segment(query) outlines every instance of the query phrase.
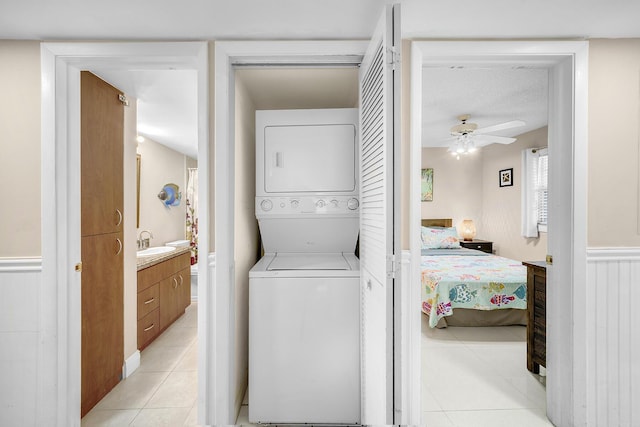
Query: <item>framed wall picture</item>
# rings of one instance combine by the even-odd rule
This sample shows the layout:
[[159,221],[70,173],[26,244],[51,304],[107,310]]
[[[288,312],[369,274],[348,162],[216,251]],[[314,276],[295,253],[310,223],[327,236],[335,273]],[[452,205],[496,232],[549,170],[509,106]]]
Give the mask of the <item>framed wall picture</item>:
[[502,187],[512,186],[513,184],[513,168],[509,168],[509,169],[500,170],[499,173],[499,186]]
[[421,170],[421,201],[433,201],[433,168],[426,168]]

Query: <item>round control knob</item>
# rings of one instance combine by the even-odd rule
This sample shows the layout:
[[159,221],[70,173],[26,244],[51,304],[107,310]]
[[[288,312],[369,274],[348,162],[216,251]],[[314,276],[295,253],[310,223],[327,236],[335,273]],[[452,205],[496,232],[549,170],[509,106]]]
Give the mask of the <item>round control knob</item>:
[[336,208],[340,205],[339,204],[338,200],[334,199],[330,201],[332,202],[331,203],[334,208]]
[[292,200],[291,203],[291,207],[295,209],[299,206],[299,201],[297,200]]
[[356,210],[359,206],[359,201],[355,198],[353,198],[348,200],[347,205],[348,209],[352,210]]
[[272,209],[273,205],[273,204],[270,200],[266,199],[260,203],[260,205],[262,210],[265,211],[269,211]]
[[324,208],[326,203],[325,202],[324,200],[318,200],[316,203],[316,207],[320,208]]

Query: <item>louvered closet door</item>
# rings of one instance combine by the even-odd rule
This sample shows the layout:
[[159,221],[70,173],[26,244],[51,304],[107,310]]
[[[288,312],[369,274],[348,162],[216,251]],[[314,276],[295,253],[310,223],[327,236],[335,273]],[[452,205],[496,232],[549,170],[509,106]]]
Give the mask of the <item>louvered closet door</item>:
[[393,420],[392,402],[393,390],[393,307],[392,303],[393,281],[390,266],[393,253],[393,166],[394,120],[399,118],[394,112],[394,75],[391,51],[393,44],[394,13],[399,20],[399,6],[396,12],[392,6],[387,6],[378,24],[360,69],[360,129],[361,133],[360,162],[361,215],[360,221],[361,298],[362,424],[391,424]]

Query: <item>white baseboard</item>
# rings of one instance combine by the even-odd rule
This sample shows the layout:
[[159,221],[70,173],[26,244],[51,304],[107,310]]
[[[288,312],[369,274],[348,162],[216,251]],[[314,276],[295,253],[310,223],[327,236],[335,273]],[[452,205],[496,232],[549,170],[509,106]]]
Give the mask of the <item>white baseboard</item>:
[[133,354],[126,359],[123,365],[122,374],[122,378],[124,379],[128,377],[134,373],[140,366],[141,358],[140,350],[136,350]]

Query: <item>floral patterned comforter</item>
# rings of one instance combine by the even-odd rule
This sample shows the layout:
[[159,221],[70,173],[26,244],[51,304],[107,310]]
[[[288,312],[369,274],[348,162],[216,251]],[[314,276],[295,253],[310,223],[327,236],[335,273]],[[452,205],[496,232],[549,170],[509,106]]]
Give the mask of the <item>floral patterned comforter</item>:
[[507,308],[526,309],[526,285],[527,273],[526,268],[521,262],[493,255],[484,256],[448,255],[422,256],[421,263],[422,311],[429,316],[429,327],[435,327],[439,319],[453,314],[453,309],[457,307],[484,310],[491,310]]

